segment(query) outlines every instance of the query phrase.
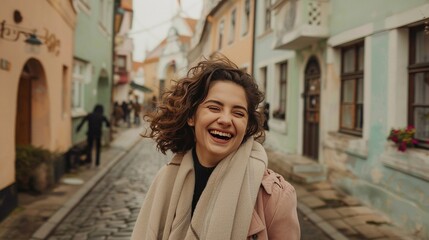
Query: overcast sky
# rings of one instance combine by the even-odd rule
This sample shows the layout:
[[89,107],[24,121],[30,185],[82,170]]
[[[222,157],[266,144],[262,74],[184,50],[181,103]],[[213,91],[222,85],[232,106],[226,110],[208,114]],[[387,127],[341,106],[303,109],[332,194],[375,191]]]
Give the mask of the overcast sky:
[[[133,58],[137,61],[143,61],[145,50],[151,50],[165,37],[170,26],[169,20],[178,12],[178,0],[133,0],[133,8],[134,12],[133,27],[131,32],[131,36],[134,40],[134,49]],[[193,18],[199,18],[200,16],[203,3],[203,0],[181,0],[182,9],[186,16]]]

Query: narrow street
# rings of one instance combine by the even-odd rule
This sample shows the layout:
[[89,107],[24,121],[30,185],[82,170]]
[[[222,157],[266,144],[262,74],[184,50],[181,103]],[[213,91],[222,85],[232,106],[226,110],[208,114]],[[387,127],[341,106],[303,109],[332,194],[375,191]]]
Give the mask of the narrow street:
[[[142,202],[145,194],[152,180],[159,168],[163,166],[168,160],[170,156],[165,156],[155,151],[154,143],[150,140],[146,139],[141,139],[131,151],[120,160],[82,200],[70,214],[57,227],[48,239],[53,240],[80,239],[111,239],[113,240],[130,239],[131,234]],[[302,231],[302,239],[317,239],[326,240],[330,239],[317,226],[312,223],[300,213],[299,214]]]

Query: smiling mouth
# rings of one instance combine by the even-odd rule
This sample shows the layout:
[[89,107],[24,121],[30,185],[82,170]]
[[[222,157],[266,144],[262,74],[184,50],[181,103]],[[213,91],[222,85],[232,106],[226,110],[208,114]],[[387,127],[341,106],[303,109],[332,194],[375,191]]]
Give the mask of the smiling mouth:
[[228,140],[232,138],[232,134],[218,131],[216,130],[210,130],[209,132],[213,137],[224,140]]

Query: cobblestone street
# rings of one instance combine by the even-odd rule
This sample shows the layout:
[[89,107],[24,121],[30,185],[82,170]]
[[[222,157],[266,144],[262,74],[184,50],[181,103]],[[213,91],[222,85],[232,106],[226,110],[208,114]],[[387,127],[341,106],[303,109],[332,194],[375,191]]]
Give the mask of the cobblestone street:
[[143,139],[122,159],[117,163],[86,196],[82,201],[63,221],[55,230],[48,239],[130,239],[131,233],[146,191],[158,169],[167,162],[168,157],[156,152],[153,143],[149,140]]
[[[144,195],[157,171],[161,167],[167,162],[170,156],[165,156],[155,151],[154,143],[147,139],[143,139],[122,159],[101,180],[82,200],[70,214],[57,227],[48,239],[50,240],[83,239],[107,239],[118,240],[130,238],[139,210],[144,198]],[[330,239],[318,228],[300,213],[299,215],[302,229],[302,239]]]

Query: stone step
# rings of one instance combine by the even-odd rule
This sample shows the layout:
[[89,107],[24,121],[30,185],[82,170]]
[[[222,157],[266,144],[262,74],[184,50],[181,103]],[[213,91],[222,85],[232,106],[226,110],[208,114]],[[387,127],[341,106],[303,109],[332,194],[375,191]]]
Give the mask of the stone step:
[[317,163],[312,163],[310,164],[296,164],[292,166],[292,172],[295,173],[319,173],[324,171],[325,169],[326,168],[322,165]]
[[323,172],[314,172],[296,173],[292,173],[290,176],[292,180],[297,182],[300,183],[314,183],[324,181],[327,179],[325,171],[321,171]]

